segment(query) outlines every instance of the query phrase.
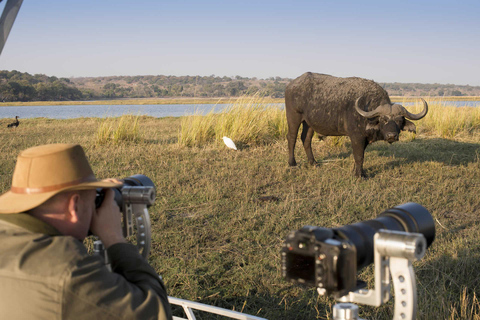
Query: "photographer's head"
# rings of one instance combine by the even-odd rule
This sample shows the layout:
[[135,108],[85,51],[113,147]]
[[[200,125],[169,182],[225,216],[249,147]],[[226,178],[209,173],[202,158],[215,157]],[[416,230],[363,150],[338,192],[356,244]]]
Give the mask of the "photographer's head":
[[118,181],[108,180],[97,180],[80,145],[70,144],[50,144],[31,148],[21,152],[17,159],[16,167],[13,174],[11,190],[0,196],[0,213],[15,213],[26,212],[50,224],[63,234],[70,235],[80,240],[86,236],[90,227],[95,210],[95,204],[96,188],[113,188],[121,185]]
[[96,195],[95,190],[79,190],[77,191],[67,191],[57,194],[40,205],[28,211],[29,214],[36,217],[41,220],[46,222],[57,229],[61,234],[70,235],[82,241],[87,235],[95,209],[94,203]]

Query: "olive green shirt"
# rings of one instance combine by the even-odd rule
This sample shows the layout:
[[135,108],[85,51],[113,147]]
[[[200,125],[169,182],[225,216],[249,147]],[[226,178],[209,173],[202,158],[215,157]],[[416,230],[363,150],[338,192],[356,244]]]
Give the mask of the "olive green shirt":
[[138,252],[137,248],[131,244],[123,243],[112,245],[107,251],[111,263],[112,273],[107,269],[99,256],[89,255],[83,243],[73,237],[61,235],[58,231],[49,225],[27,214],[0,214],[0,318],[16,320],[39,319],[86,319],[90,320],[109,319],[171,319],[171,311],[164,285],[154,270]]

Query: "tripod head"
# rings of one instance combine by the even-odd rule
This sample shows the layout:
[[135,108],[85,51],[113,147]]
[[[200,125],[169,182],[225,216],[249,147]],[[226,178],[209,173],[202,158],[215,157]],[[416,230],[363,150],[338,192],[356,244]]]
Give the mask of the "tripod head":
[[[415,319],[417,308],[417,295],[415,277],[412,262],[421,259],[425,254],[427,247],[425,237],[421,234],[395,231],[381,230],[374,236],[374,265],[375,285],[374,289],[367,290],[363,289],[357,290],[339,298],[338,300],[345,303],[340,303],[335,305],[333,311],[335,320],[361,320],[358,316],[358,307],[350,302],[359,303],[374,306],[379,306],[391,299],[391,283],[390,278],[392,278],[395,297],[394,319]],[[318,287],[317,291],[322,294],[322,289]]]
[[[119,188],[114,188],[115,195],[114,198],[122,213],[123,227],[123,235],[127,238],[134,236],[136,237],[136,244],[139,251],[146,260],[150,252],[151,242],[151,230],[150,217],[148,209],[154,203],[156,195],[156,189],[152,180],[144,175],[138,174],[122,179],[123,185]],[[94,253],[102,256],[106,265],[110,264],[104,246],[99,239],[94,242]],[[103,189],[97,190],[96,206],[100,207],[104,197]]]

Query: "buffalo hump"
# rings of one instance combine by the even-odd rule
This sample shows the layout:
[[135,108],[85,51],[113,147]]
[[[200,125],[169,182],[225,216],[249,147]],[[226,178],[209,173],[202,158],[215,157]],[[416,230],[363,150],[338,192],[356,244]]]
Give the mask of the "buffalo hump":
[[369,104],[369,111],[379,105],[386,104],[392,104],[388,94],[380,85],[373,81],[357,77],[342,78],[324,74],[307,72],[294,80],[287,85],[285,95],[294,94],[297,100],[303,98],[326,104],[332,102],[338,105],[344,103],[349,103],[353,105],[359,97],[363,97],[365,103]]

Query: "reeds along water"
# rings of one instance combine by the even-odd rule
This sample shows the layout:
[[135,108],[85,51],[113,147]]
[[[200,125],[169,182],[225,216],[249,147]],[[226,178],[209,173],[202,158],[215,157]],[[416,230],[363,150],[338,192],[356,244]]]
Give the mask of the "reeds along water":
[[[220,113],[211,112],[204,117],[199,113],[188,116],[182,117],[178,140],[181,145],[190,146],[200,146],[217,141],[221,141],[221,137],[227,136],[237,142],[253,145],[257,145],[270,141],[281,140],[285,138],[287,131],[287,124],[284,110],[271,99],[256,96],[245,96],[231,103]],[[476,107],[459,107],[447,100],[432,98],[425,98],[430,108],[425,118],[415,122],[417,129],[417,134],[424,134],[437,137],[446,138],[474,135],[480,127],[480,109]],[[418,113],[424,108],[420,99],[416,99],[415,105],[406,108],[414,113]],[[410,140],[416,137],[412,134],[404,134]],[[403,104],[412,100],[404,98]]]
[[96,137],[96,144],[104,144],[110,142],[115,143],[119,143],[123,141],[134,141],[140,138],[138,123],[139,116],[129,115],[124,115],[117,118],[106,118],[101,124],[97,132]]
[[217,141],[221,141],[223,136],[227,136],[236,142],[253,145],[265,143],[269,141],[281,139],[285,137],[287,130],[286,118],[284,110],[270,98],[265,98],[258,95],[246,96],[229,103],[225,109],[219,113],[214,113],[213,110],[205,116],[200,115],[199,113],[182,117],[178,141],[181,145],[190,146],[199,146]]
[[[452,138],[460,136],[466,136],[474,134],[480,129],[480,109],[477,107],[469,107],[467,106],[459,107],[451,102],[445,100],[432,98],[426,100],[429,106],[428,114],[421,120],[415,122],[417,127],[417,133],[421,133],[442,138]],[[413,107],[406,107],[415,113],[420,111],[423,107],[422,101],[418,100]]]

